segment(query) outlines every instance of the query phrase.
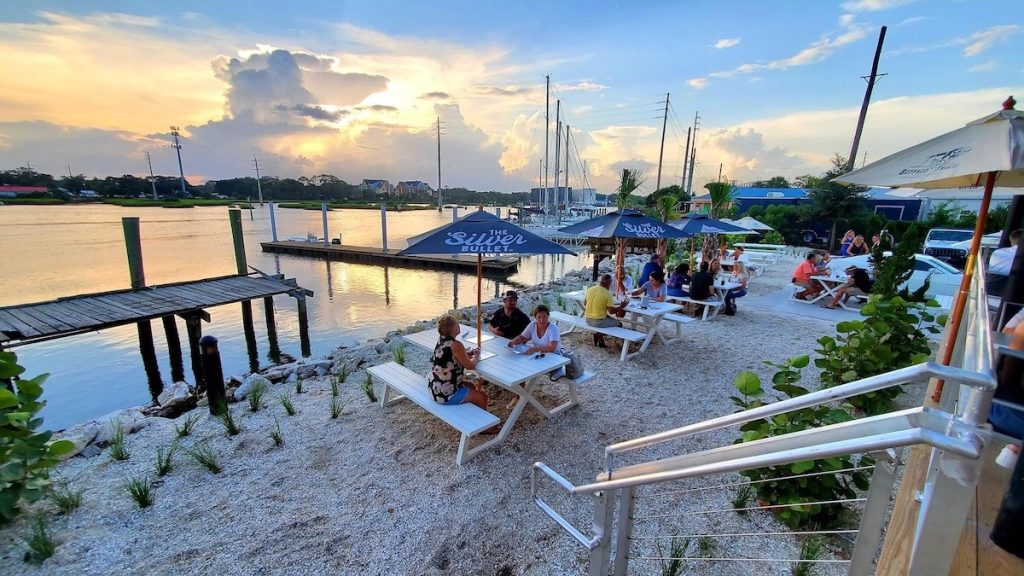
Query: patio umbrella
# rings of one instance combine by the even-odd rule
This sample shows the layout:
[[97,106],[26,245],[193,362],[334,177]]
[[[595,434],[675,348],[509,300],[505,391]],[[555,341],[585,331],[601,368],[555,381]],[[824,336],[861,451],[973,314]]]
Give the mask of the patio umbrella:
[[[911,147],[839,177],[835,181],[848,184],[919,188],[977,187],[984,184],[984,191],[964,274],[950,318],[950,328],[953,335],[959,330],[988,214],[988,210],[994,186],[1024,187],[1024,112],[1014,110],[1015,101],[1011,95],[1003,104],[1002,110],[969,123],[963,127]],[[949,366],[953,353],[953,346],[947,346],[941,363]],[[942,390],[942,382],[938,382],[932,399],[937,402]]]
[[606,238],[616,238],[616,290],[624,290],[623,278],[624,274],[625,242],[626,238],[651,238],[655,239],[684,238],[692,235],[648,216],[639,211],[630,209],[622,209],[559,229],[560,232],[581,234],[589,237]]
[[409,239],[409,246],[400,251],[399,255],[455,254],[477,255],[477,345],[480,346],[482,334],[482,312],[481,299],[483,254],[518,256],[540,254],[573,254],[573,251],[530,232],[510,222],[504,221],[493,214],[484,212],[481,205],[478,210],[448,224]]
[[749,216],[745,216],[745,217],[729,222],[734,225],[742,227],[754,232],[760,233],[762,231],[773,231],[773,228]]
[[[714,235],[719,234],[733,234],[752,233],[752,231],[732,223],[724,222],[705,215],[693,215],[671,223],[672,226],[680,229],[692,236],[698,234]],[[706,236],[702,246],[702,260],[710,262],[718,246],[717,237]],[[691,267],[693,264],[693,258],[694,246],[691,238]]]

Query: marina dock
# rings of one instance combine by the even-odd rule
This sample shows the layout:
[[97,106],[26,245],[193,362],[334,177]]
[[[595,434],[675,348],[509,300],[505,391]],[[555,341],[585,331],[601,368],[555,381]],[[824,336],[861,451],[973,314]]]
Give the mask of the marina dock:
[[[318,243],[299,241],[277,241],[275,242],[261,242],[263,251],[268,252],[362,263],[423,269],[438,269],[475,271],[477,264],[476,255],[454,256],[403,256],[398,254],[400,250],[360,246]],[[484,257],[483,262],[484,273],[492,274],[509,274],[517,270],[519,258],[507,257]]]

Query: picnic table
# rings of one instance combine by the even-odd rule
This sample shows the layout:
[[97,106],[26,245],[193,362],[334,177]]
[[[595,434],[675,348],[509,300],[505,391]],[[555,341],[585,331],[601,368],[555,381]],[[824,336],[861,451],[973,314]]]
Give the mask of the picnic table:
[[[488,334],[489,338],[482,342],[481,351],[482,355],[474,371],[487,381],[515,394],[519,398],[498,434],[486,442],[467,451],[466,459],[503,442],[508,436],[526,406],[530,405],[548,419],[563,411],[578,404],[577,381],[566,379],[569,389],[569,400],[554,408],[546,408],[536,397],[536,393],[541,384],[548,380],[548,374],[568,364],[570,360],[558,354],[550,353],[525,355],[515,353],[507,346],[509,339]],[[418,333],[403,335],[404,339],[411,344],[432,352],[438,340],[437,330],[427,330]],[[476,329],[462,324],[463,335],[468,332],[471,342],[476,341]]]
[[[682,310],[683,306],[675,303],[650,301],[647,308],[641,307],[641,299],[632,297],[625,310],[628,315],[628,319],[624,318],[623,322],[632,324],[643,329],[647,334],[638,351],[625,357],[628,359],[645,352],[656,335],[663,344],[669,344],[677,340],[679,336],[665,338],[658,329],[659,325],[664,321],[667,315]],[[579,315],[582,316],[584,312],[583,304],[585,300],[585,290],[579,290],[571,292],[563,293],[562,297],[579,303]]]
[[[813,303],[827,296],[835,299],[838,290],[847,283],[848,279],[846,275],[819,275],[810,277],[825,289],[814,300],[805,302]],[[856,310],[856,308],[847,306],[844,301],[839,301],[839,306],[846,310]]]

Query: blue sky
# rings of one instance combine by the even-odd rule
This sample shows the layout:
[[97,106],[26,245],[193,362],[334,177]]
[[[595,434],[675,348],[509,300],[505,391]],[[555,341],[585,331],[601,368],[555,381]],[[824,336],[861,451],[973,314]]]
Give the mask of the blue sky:
[[335,173],[350,181],[371,177],[434,180],[432,120],[443,117],[446,184],[510,191],[535,183],[543,150],[543,77],[549,73],[573,131],[569,177],[578,179],[585,160],[589,184],[608,189],[621,167],[641,168],[654,180],[660,137],[660,103],[670,91],[672,107],[666,144],[663,184],[679,176],[685,131],[698,109],[703,121],[698,140],[698,185],[717,176],[719,163],[728,178],[739,181],[822,172],[834,152],[847,152],[880,26],[889,26],[880,70],[887,74],[877,86],[861,149],[873,160],[994,110],[1009,93],[1024,94],[1024,31],[1017,22],[1018,4],[1007,1],[854,0],[830,2],[511,2],[498,5],[476,2],[245,2],[89,2],[40,1],[0,7],[1,74],[15,83],[0,99],[0,166],[31,165],[62,173],[68,164],[85,174],[142,173],[138,159],[151,149],[160,171],[173,172],[165,144],[168,125],[184,127],[186,174],[197,180],[245,175],[247,158],[257,154],[276,176]]

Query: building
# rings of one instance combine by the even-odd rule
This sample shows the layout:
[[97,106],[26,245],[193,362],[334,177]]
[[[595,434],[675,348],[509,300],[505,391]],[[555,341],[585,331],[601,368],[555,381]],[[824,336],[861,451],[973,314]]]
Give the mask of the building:
[[[78,196],[82,198],[97,198],[100,196],[93,190],[89,190],[83,189],[78,192]],[[140,195],[143,197],[148,197],[145,195]],[[215,197],[218,195],[214,195]]]
[[[796,205],[809,203],[808,190],[801,188],[770,188],[736,187],[732,203],[736,208],[736,214],[743,214],[753,206]],[[918,198],[896,195],[890,189],[870,189],[865,202],[866,208],[869,212],[882,215],[891,220],[913,221],[922,217],[922,199]],[[703,194],[692,199],[689,203],[689,212],[709,213],[711,203],[709,194]]]
[[[980,207],[984,189],[980,187],[943,188],[939,189],[894,189],[885,191],[884,197],[890,199],[917,200],[921,202],[920,213],[920,219],[925,220],[937,208],[944,205],[953,210],[954,216],[964,216],[977,213]],[[989,210],[1010,204],[1014,196],[1024,194],[1022,188],[997,187],[993,189]]]
[[0,185],[0,197],[10,198],[21,197],[36,197],[46,195],[48,192],[48,188],[44,186],[18,186]]
[[401,197],[410,195],[414,193],[425,193],[429,194],[433,192],[429,184],[422,181],[417,180],[413,181],[399,181],[394,190],[394,194]]
[[379,194],[390,195],[394,193],[393,187],[387,180],[369,179],[364,179],[359,186],[359,191],[371,191]]

